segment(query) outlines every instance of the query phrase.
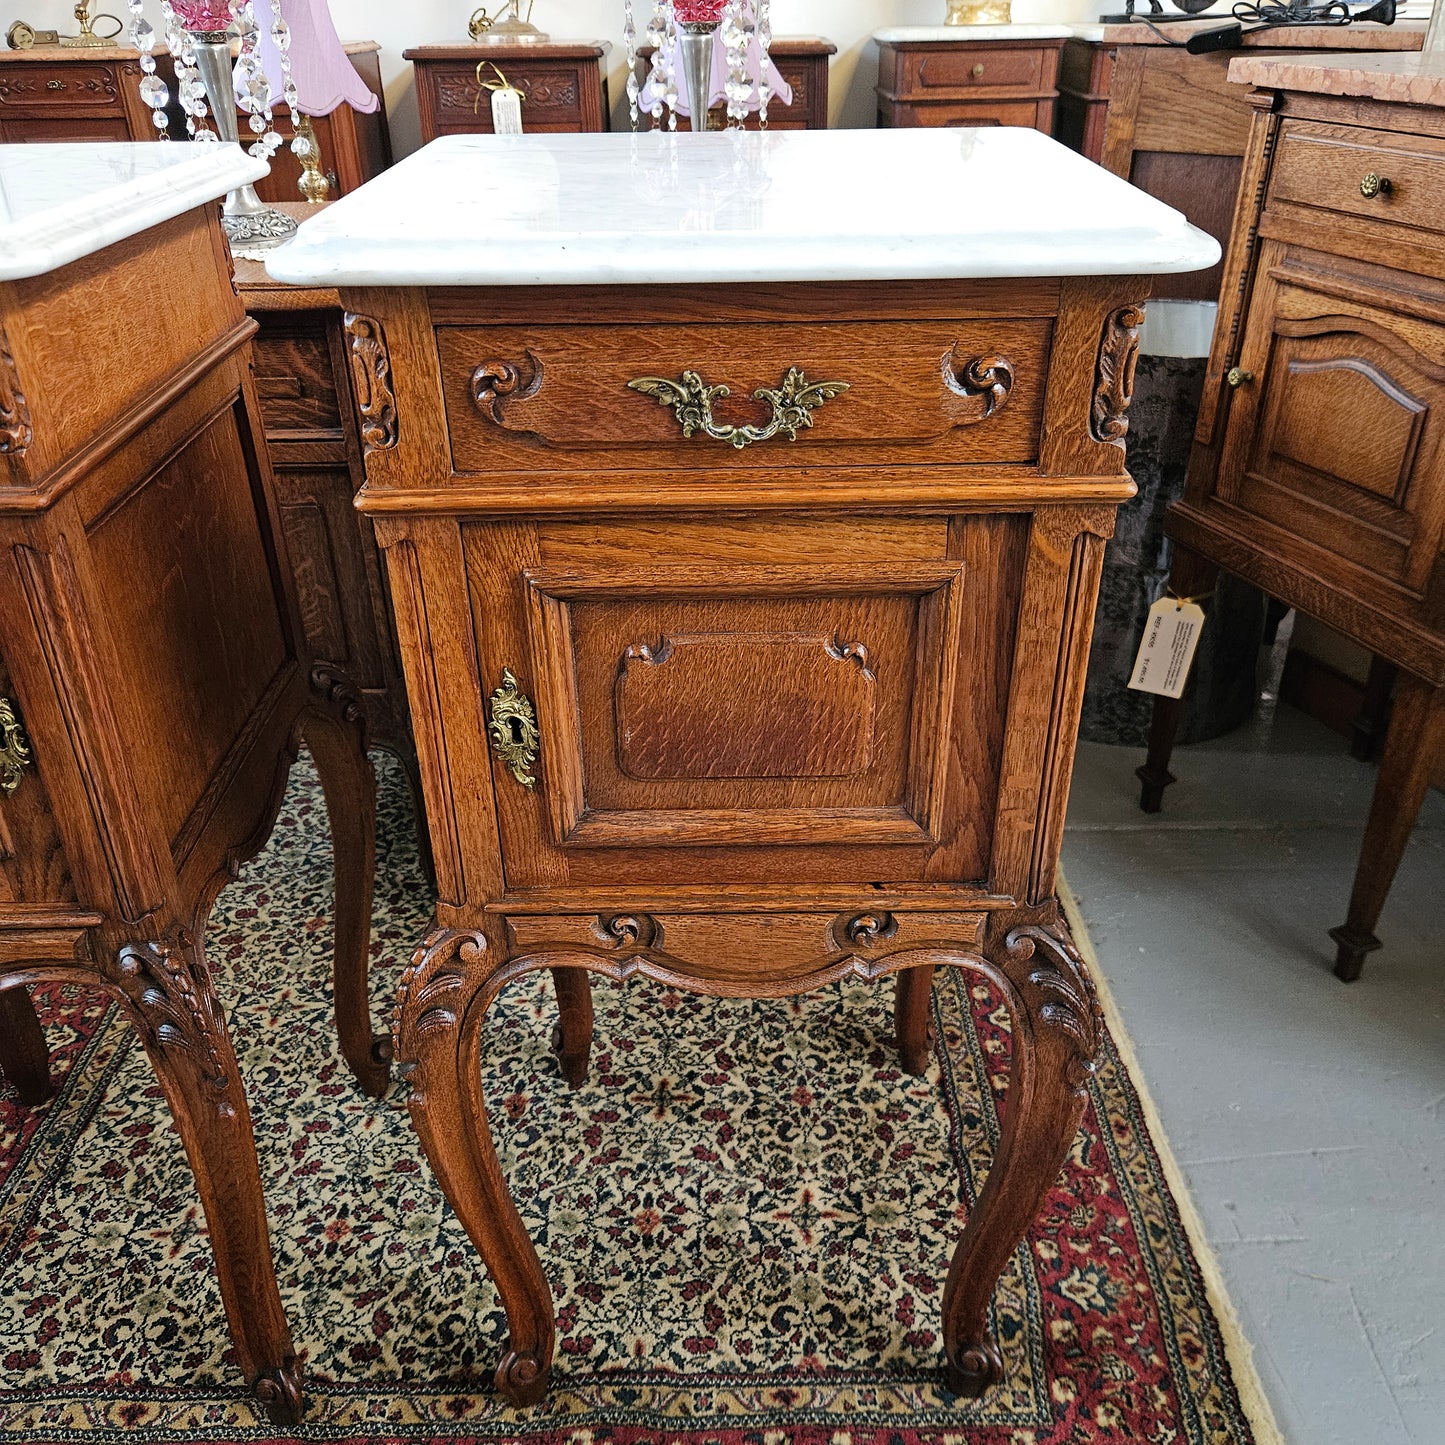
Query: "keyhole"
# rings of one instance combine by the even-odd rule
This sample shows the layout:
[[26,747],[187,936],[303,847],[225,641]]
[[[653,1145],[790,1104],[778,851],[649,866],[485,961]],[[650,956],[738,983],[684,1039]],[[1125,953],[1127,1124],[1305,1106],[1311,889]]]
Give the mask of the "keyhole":
[[522,726],[520,720],[516,718],[510,718],[509,723],[511,734],[511,740],[514,745],[521,745],[524,741],[524,735]]

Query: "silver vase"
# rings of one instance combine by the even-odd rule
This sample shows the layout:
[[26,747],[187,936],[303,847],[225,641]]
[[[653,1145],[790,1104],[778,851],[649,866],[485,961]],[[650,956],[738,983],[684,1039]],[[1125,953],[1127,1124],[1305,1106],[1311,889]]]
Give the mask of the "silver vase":
[[[251,184],[229,191],[224,201],[222,221],[226,234],[233,245],[256,249],[267,249],[281,245],[296,233],[298,226],[293,219],[263,202]],[[229,42],[224,32],[216,34],[207,32],[193,35],[197,66],[206,91],[218,133],[223,141],[238,142],[240,138],[233,78],[233,64]]]
[[685,22],[680,25],[680,42],[689,101],[691,129],[696,132],[705,132],[708,127],[708,119],[714,38],[719,27],[717,22]]

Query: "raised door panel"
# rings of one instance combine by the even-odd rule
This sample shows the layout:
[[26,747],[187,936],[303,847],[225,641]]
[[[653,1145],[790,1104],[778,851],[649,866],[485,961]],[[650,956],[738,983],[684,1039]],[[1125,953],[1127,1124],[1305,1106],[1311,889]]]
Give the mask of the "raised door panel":
[[[494,750],[493,773],[508,889],[629,879],[660,884],[796,876],[843,880],[919,880],[940,849],[971,879],[986,871],[988,823],[972,805],[989,795],[1000,732],[1003,678],[971,654],[983,616],[999,623],[987,586],[1009,592],[1009,581],[975,575],[943,519],[893,524],[915,557],[861,555],[825,527],[779,520],[769,555],[765,536],[729,542],[737,524],[677,525],[673,546],[659,545],[667,524],[638,539],[629,562],[612,560],[627,527],[602,525],[592,560],[579,565],[580,527],[468,528],[464,532],[485,693],[509,697],[508,672],[536,709],[537,756],[517,773]],[[999,550],[976,552],[984,566],[1004,548],[1012,519],[979,519]],[[501,715],[501,742],[522,741],[522,730]]]
[[1220,499],[1292,533],[1310,546],[1419,600],[1431,585],[1445,522],[1445,415],[1445,328],[1385,308],[1341,294],[1338,274],[1319,272],[1322,289],[1315,291],[1302,264],[1263,267],[1239,362],[1248,379],[1234,393],[1218,488]]

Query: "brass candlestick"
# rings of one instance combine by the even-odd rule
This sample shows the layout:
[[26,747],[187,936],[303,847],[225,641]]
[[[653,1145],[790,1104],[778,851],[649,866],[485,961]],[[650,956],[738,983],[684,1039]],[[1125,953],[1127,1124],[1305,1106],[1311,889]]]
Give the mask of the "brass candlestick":
[[309,115],[298,113],[293,119],[295,136],[305,142],[300,148],[293,148],[301,163],[302,170],[297,187],[307,202],[314,205],[323,204],[329,200],[332,188],[330,179],[321,169],[318,141]]
[[505,12],[499,10],[495,17],[489,15],[485,7],[478,8],[471,16],[468,27],[469,34],[474,41],[484,44],[543,44],[551,38],[531,23],[533,0],[529,0],[526,18],[520,14],[520,0],[507,0]]

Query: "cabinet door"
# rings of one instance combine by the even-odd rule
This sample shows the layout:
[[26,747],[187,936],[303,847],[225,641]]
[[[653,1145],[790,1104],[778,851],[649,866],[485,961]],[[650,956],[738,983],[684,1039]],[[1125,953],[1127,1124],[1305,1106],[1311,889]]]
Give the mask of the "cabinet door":
[[[520,779],[494,749],[492,764],[508,888],[634,880],[697,883],[790,877],[835,881],[923,879],[938,854],[948,876],[973,881],[985,874],[1005,684],[999,661],[1009,655],[1014,613],[1009,600],[1025,519],[1006,517],[949,521],[717,523],[478,525],[464,530],[484,695],[510,696],[507,672],[535,706],[540,753]],[[493,717],[505,743],[523,734],[504,711]]]
[[1238,366],[1247,375],[1234,392],[1218,483],[1218,499],[1293,535],[1307,553],[1326,553],[1338,576],[1340,562],[1367,587],[1381,585],[1417,604],[1431,586],[1445,521],[1445,457],[1442,452],[1445,400],[1445,327],[1409,314],[1407,298],[1385,292],[1377,269],[1367,279],[1343,260],[1290,251],[1273,242],[1265,248]]

